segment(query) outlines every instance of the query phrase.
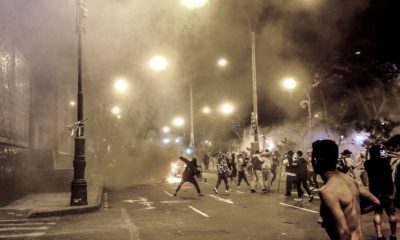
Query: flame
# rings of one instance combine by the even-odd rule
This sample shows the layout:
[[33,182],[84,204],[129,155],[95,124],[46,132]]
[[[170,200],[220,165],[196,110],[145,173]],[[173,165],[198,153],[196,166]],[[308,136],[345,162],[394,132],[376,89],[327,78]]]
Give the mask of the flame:
[[174,162],[172,162],[170,166],[171,166],[170,175],[167,179],[166,179],[169,184],[172,184],[181,182],[181,178],[179,177],[174,176],[177,174],[178,170],[178,163]]

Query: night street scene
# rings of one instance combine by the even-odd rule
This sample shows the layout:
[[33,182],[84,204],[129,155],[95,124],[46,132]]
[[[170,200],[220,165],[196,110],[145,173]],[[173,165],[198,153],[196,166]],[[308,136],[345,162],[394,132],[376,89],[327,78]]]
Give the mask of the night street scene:
[[400,233],[398,218],[400,209],[400,0],[64,0],[0,0],[0,239],[75,240],[263,240],[380,239],[395,240]]

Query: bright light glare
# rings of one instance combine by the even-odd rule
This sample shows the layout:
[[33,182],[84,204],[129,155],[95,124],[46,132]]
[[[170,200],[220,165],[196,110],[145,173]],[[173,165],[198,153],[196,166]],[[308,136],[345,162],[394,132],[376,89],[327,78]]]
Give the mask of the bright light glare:
[[121,115],[117,115],[117,119],[121,119]]
[[293,90],[295,87],[296,89],[297,83],[293,77],[288,77],[290,78],[286,78],[283,80],[283,84],[284,88],[288,89],[289,90]]
[[76,105],[75,101],[70,101],[70,106],[72,106],[72,107]]
[[176,138],[175,141],[175,143],[180,143],[180,138]]
[[168,64],[166,58],[162,57],[164,56],[157,55],[152,57],[149,63],[150,64],[150,68],[155,71],[158,72],[162,71],[166,69]]
[[209,114],[211,111],[212,110],[208,107],[203,107],[202,112],[206,114]]
[[170,139],[168,138],[163,138],[162,141],[165,145],[166,144],[170,143]]
[[366,139],[366,136],[360,135],[356,135],[355,140],[357,144],[363,144]]
[[272,139],[266,139],[265,141],[266,145],[266,149],[268,149],[270,151],[274,149],[275,147],[275,145]]
[[227,66],[228,63],[226,59],[224,58],[220,58],[217,63],[219,67],[223,67]]
[[184,125],[184,119],[180,117],[178,117],[173,120],[173,125],[179,127]]
[[229,114],[233,112],[233,106],[231,104],[227,103],[226,103],[222,105],[221,109],[224,114]]
[[123,92],[127,89],[128,85],[126,81],[124,79],[120,79],[118,80],[114,83],[114,87],[117,91],[122,92]]
[[200,8],[204,6],[207,2],[209,0],[181,0],[181,3],[186,7],[190,9]]
[[166,127],[163,127],[162,131],[165,133],[169,133],[170,132],[170,128],[168,126],[164,126]]
[[118,106],[114,106],[111,111],[112,111],[113,114],[118,115],[120,114],[121,110]]

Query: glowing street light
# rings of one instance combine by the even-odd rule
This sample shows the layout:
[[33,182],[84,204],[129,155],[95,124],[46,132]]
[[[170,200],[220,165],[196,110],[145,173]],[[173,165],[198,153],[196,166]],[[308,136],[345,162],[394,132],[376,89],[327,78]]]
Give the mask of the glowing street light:
[[170,139],[168,138],[163,138],[162,141],[165,145],[166,144],[170,143]]
[[166,127],[163,127],[162,131],[165,133],[169,133],[170,132],[170,128],[168,126],[164,126]]
[[114,115],[119,115],[121,111],[121,110],[118,106],[114,106],[111,111]]
[[158,72],[162,71],[166,69],[168,65],[167,59],[164,57],[160,55],[156,55],[151,58],[149,63],[150,67],[153,71]]
[[217,61],[217,65],[222,68],[226,66],[227,66],[228,62],[225,58],[221,58]]
[[69,103],[71,107],[73,107],[77,104],[76,103],[75,101],[70,101],[70,103]]
[[126,81],[127,80],[122,79],[118,79],[114,84],[114,88],[119,92],[123,92],[127,90],[125,89],[127,89],[128,85]]
[[225,114],[230,114],[232,113],[234,109],[232,104],[228,103],[224,103],[221,107],[221,111]]
[[296,80],[292,77],[287,77],[289,78],[285,78],[283,81],[283,87],[288,90],[292,90],[296,88],[297,84]]
[[202,112],[205,114],[209,114],[211,111],[212,110],[208,107],[203,107]]
[[180,117],[178,117],[173,120],[173,125],[177,127],[180,127],[184,125],[184,119]]
[[181,0],[181,4],[190,9],[200,8],[204,6],[208,1],[209,0]]

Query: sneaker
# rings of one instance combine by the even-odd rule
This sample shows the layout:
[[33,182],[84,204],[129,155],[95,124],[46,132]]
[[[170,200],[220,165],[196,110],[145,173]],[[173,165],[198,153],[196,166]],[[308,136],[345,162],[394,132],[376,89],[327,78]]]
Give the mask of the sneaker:
[[391,234],[390,239],[391,240],[397,240],[396,234],[395,236],[393,236]]
[[284,196],[290,197],[292,195],[290,193],[286,193]]
[[295,197],[294,201],[300,202],[304,200],[301,198],[296,198]]
[[177,193],[174,193],[173,196],[176,197],[177,195]]
[[229,188],[228,190],[225,190],[225,193],[229,193],[230,192]]
[[213,190],[215,194],[218,194],[218,192],[217,188],[214,187]]
[[250,192],[252,193],[256,193],[256,190],[255,189],[251,189]]
[[312,202],[314,200],[314,196],[312,194],[309,198],[309,202]]

